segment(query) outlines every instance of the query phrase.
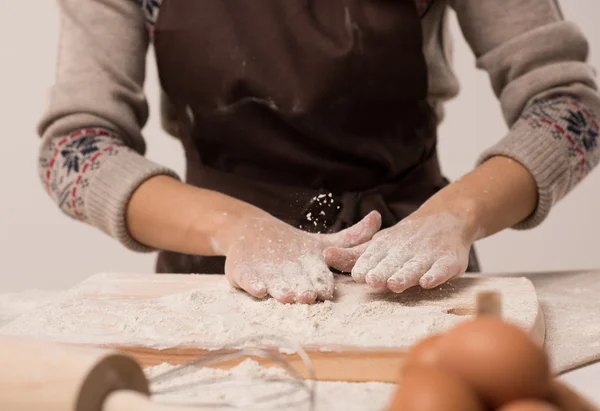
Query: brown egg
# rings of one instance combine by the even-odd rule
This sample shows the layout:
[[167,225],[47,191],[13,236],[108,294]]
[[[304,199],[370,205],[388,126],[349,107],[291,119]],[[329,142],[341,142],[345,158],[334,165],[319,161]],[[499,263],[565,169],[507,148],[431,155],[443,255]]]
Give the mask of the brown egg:
[[496,408],[512,401],[523,399],[542,399],[549,393],[550,379],[549,363],[545,353],[520,327],[504,322],[501,318],[485,316],[460,324],[446,333],[444,337],[437,344],[440,366],[462,378],[473,387],[489,406]]
[[437,344],[442,336],[437,334],[425,338],[410,348],[406,355],[406,359],[402,367],[402,374],[405,375],[409,370],[415,366],[425,365],[428,366],[436,366],[438,363],[438,353]]
[[468,384],[448,372],[438,368],[423,366],[414,366],[405,377],[396,392],[387,411],[485,411],[485,407],[473,390]]
[[554,379],[551,383],[550,393],[547,400],[563,411],[592,411],[597,410],[587,400],[581,397],[567,385]]
[[560,409],[553,405],[547,402],[539,400],[519,400],[507,404],[498,409],[498,411],[561,411]]

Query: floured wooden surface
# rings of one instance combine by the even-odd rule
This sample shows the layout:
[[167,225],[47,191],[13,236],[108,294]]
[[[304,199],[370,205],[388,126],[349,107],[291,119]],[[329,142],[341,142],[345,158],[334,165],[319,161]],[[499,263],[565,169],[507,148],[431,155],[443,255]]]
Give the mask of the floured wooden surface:
[[0,334],[33,337],[62,342],[93,344],[138,345],[159,348],[190,346],[213,349],[262,335],[277,335],[307,346],[346,346],[406,348],[425,336],[446,330],[469,317],[478,291],[497,290],[502,294],[504,317],[531,331],[538,320],[538,303],[533,285],[525,278],[492,278],[465,276],[431,291],[415,287],[399,295],[386,292],[374,292],[366,286],[356,284],[348,277],[338,276],[335,300],[312,305],[283,305],[272,299],[257,300],[244,293],[231,288],[224,277],[205,275],[146,275],[102,274],[90,278],[41,308],[28,312],[0,329]]
[[[543,311],[546,325],[546,336],[545,345],[549,352],[554,372],[560,373],[596,361],[600,358],[600,288],[600,271],[582,271],[580,272],[535,273],[526,275],[533,281]],[[21,315],[58,299],[62,295],[50,292],[43,293],[27,291],[22,293],[0,294],[0,328]],[[505,276],[509,274],[498,274]]]
[[0,294],[0,327],[12,321],[21,315],[36,309],[55,300],[60,295],[60,291],[32,290],[28,290],[24,292]]
[[575,272],[538,273],[527,275],[532,281],[538,293],[546,325],[546,345],[551,361],[552,369],[559,374],[600,360],[600,271],[580,271]]

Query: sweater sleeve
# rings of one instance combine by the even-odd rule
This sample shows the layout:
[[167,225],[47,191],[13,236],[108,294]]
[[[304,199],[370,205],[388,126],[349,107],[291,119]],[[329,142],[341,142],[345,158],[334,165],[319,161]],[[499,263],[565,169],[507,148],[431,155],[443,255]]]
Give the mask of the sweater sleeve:
[[100,229],[132,250],[141,251],[153,251],[132,238],[127,231],[125,216],[127,204],[134,191],[148,178],[158,175],[168,175],[177,178],[174,172],[145,158],[145,143],[140,131],[148,119],[148,107],[143,91],[148,34],[142,9],[135,0],[59,0],[60,14],[60,31],[57,72],[54,84],[49,92],[47,106],[38,125],[38,134],[42,138],[38,158],[38,168],[41,181],[50,196],[66,214]]
[[597,90],[594,69],[587,64],[588,43],[576,24],[564,20],[556,0],[505,0],[501,1],[451,0],[464,35],[476,56],[478,66],[489,74],[493,89],[501,104],[502,111],[510,130],[499,142],[482,153],[478,161],[478,165],[493,156],[503,155],[519,162],[529,170],[535,179],[538,191],[538,203],[535,212],[513,228],[519,229],[532,228],[543,221],[553,206],[578,184],[597,164],[600,158],[600,150],[597,144],[598,134],[597,116],[600,112],[600,95]]

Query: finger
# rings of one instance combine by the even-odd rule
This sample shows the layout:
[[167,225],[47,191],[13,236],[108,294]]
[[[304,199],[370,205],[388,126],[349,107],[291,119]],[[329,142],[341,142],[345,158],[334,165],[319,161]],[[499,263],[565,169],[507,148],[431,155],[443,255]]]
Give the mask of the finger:
[[283,264],[276,272],[272,272],[269,276],[272,280],[268,283],[268,291],[275,299],[283,303],[291,303],[295,302],[306,303],[311,303],[316,300],[317,294],[307,272],[305,272],[301,264],[288,262]]
[[373,211],[356,224],[346,229],[334,234],[323,235],[323,241],[325,246],[328,247],[349,248],[363,243],[371,239],[373,235],[379,231],[381,224],[381,216],[378,211]]
[[279,284],[268,285],[268,294],[278,301],[285,304],[292,304],[295,300],[294,293],[290,287],[284,284],[279,283]]
[[228,267],[231,272],[226,276],[233,287],[241,289],[245,291],[252,296],[256,298],[264,298],[267,294],[267,287],[259,274],[248,266],[242,266],[238,265],[231,268]]
[[441,258],[432,265],[432,266],[419,281],[421,287],[429,289],[434,288],[453,278],[463,274],[466,270],[467,264],[459,261],[453,258]]
[[423,275],[431,268],[432,264],[430,259],[418,257],[420,258],[413,258],[409,260],[394,274],[387,280],[387,287],[392,291],[396,293],[400,293],[411,287],[416,286]]
[[308,304],[314,303],[317,299],[317,292],[313,283],[310,278],[306,277],[302,274],[301,278],[297,279],[297,284],[295,292],[294,300],[299,303]]
[[310,273],[311,280],[318,300],[323,301],[332,299],[334,292],[334,278],[333,274],[328,267],[323,261],[317,261],[312,263],[308,262],[303,265],[306,271]]
[[349,248],[328,248],[323,251],[323,256],[327,265],[343,272],[350,273],[359,257],[367,250],[369,243],[367,242],[357,246]]
[[386,288],[388,279],[401,268],[405,262],[409,260],[410,256],[405,256],[401,254],[395,254],[391,253],[383,259],[373,268],[366,274],[365,280],[367,284],[374,288]]
[[358,283],[365,283],[367,273],[377,266],[381,260],[385,259],[385,253],[381,247],[377,247],[372,244],[370,244],[365,252],[359,257],[351,271],[351,275],[354,280]]

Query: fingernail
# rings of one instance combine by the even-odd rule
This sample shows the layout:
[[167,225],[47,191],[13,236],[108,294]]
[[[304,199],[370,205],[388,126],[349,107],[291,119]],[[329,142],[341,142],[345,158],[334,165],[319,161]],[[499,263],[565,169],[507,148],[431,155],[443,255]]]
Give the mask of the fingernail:
[[290,288],[284,288],[279,291],[279,295],[280,295],[282,300],[289,302],[293,302],[295,299],[295,295]]
[[351,278],[356,282],[360,283],[364,283],[365,279],[365,274],[361,272],[356,271],[355,268],[353,268],[350,273],[351,274]]
[[406,282],[404,278],[392,278],[387,281],[387,284],[388,288],[394,292],[398,293],[404,291]]
[[432,283],[434,279],[432,275],[427,274],[420,279],[420,282],[421,286],[426,287],[430,286]]
[[406,282],[404,278],[390,278],[388,281],[388,283],[392,284],[398,287],[404,286]]
[[372,274],[367,274],[366,278],[366,282],[372,287],[379,288],[383,286],[386,282],[381,276]]
[[331,290],[327,290],[319,292],[318,297],[319,299],[324,300],[329,300],[333,298],[334,292]]

